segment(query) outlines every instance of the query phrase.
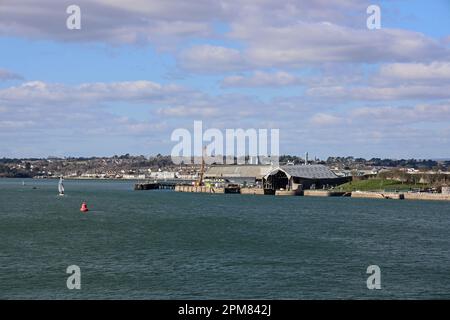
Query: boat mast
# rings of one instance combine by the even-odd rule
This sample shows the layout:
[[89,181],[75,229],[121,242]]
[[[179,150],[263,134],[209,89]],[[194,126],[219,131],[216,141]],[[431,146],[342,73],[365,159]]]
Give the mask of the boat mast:
[[202,158],[201,169],[200,167],[199,177],[196,183],[197,186],[203,186],[203,180],[205,168],[205,159],[204,159],[206,151],[206,147],[207,146],[203,147]]

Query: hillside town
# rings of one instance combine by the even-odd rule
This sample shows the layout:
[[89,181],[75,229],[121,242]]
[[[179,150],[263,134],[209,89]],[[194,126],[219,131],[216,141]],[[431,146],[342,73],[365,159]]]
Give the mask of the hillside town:
[[[0,177],[35,178],[57,178],[62,176],[67,179],[108,179],[157,180],[172,179],[197,180],[201,165],[193,164],[176,165],[171,161],[171,157],[159,154],[155,156],[146,157],[142,155],[136,156],[126,154],[121,156],[85,158],[81,157],[68,157],[64,158],[52,157],[41,159],[34,158],[24,159],[18,159],[0,158]],[[430,183],[446,181],[450,175],[450,160],[432,160],[402,159],[398,160],[374,158],[367,160],[362,158],[346,157],[330,157],[325,160],[315,158],[310,161],[306,153],[304,157],[286,155],[280,156],[280,165],[322,165],[327,167],[337,175],[343,177],[376,176],[414,182]]]

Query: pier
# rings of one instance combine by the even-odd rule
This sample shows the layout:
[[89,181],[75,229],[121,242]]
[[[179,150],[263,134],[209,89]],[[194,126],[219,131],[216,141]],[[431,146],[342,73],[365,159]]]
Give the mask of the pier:
[[347,197],[351,196],[351,193],[347,192],[330,190],[304,190],[303,193],[304,196],[323,197]]
[[389,191],[385,192],[381,191],[359,191],[347,192],[336,190],[316,190],[312,189],[304,190],[276,190],[276,191],[259,188],[242,187],[238,185],[227,185],[218,187],[214,186],[198,186],[192,185],[192,181],[181,183],[176,180],[166,181],[139,182],[134,185],[134,190],[162,190],[166,189],[173,190],[177,192],[197,193],[220,194],[262,195],[291,196],[320,197],[347,197],[373,199],[416,200],[450,201],[450,194],[442,193],[395,192]]
[[134,185],[134,190],[152,190],[159,189],[160,186],[159,183],[138,183]]
[[391,192],[374,192],[368,191],[364,192],[358,191],[356,191],[351,193],[351,197],[356,198],[361,198],[382,199],[394,199],[401,200],[405,199],[405,197],[403,193]]
[[196,186],[178,185],[173,189],[178,192],[209,193],[216,193],[220,194],[229,193],[238,193],[242,195],[265,195],[288,196],[322,197],[347,197],[373,199],[414,200],[425,200],[446,201],[450,201],[450,194],[424,193],[414,193],[408,192],[404,193],[394,192],[368,191],[360,192],[362,191],[347,192],[335,190],[305,190],[301,191],[283,190],[276,190],[275,193],[271,192],[262,188],[241,188],[228,193],[226,188],[218,188],[207,186]]
[[246,195],[265,195],[288,196],[306,196],[323,197],[350,196],[351,194],[347,192],[336,191],[328,190],[307,190],[303,191],[297,190],[276,190],[275,193],[271,192],[273,190],[269,190],[261,188],[251,188],[239,187],[235,185],[222,187],[219,188],[210,186],[200,186],[182,185],[178,185],[173,189],[177,192],[209,193],[232,193]]
[[176,186],[182,184],[192,183],[192,181],[184,180],[159,180],[161,181],[155,180],[157,181],[153,181],[139,182],[134,185],[134,190],[162,190],[167,189],[171,190],[175,189]]
[[178,185],[173,189],[177,192],[199,193],[216,193],[221,194],[225,193],[225,188],[219,188],[208,186],[202,186],[182,185]]

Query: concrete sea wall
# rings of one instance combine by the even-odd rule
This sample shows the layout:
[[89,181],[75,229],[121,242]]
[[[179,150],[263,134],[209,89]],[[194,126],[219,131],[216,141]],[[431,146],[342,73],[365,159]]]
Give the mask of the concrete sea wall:
[[446,201],[450,201],[450,194],[444,194],[424,193],[405,193],[404,195],[405,199],[410,200],[435,200]]
[[[354,198],[386,199],[395,199],[399,200],[403,199],[410,200],[431,200],[450,201],[450,194],[420,193],[403,193],[375,191],[355,191],[351,193],[351,197]],[[277,190],[275,195],[280,196],[301,196],[324,197],[349,196],[349,193],[330,190],[304,190],[299,192],[295,191],[281,190]],[[175,191],[180,192],[202,193],[221,194],[225,193],[225,189],[208,186],[175,185]],[[264,190],[261,188],[240,188],[240,194],[253,195],[264,195]]]
[[218,188],[207,186],[196,186],[182,185],[178,185],[176,186],[175,187],[175,191],[180,192],[202,193],[224,193],[224,188]]
[[254,195],[264,195],[264,189],[260,188],[241,188],[240,191],[241,194]]
[[303,193],[304,196],[323,197],[329,197],[342,196],[346,196],[346,192],[337,191],[327,190],[304,190]]
[[388,192],[366,192],[356,191],[351,193],[351,197],[354,198],[363,198],[382,199],[404,199],[404,194],[402,193]]

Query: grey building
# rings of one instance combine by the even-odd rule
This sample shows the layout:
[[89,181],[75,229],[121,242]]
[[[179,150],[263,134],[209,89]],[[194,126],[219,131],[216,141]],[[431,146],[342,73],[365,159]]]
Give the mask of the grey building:
[[296,190],[309,189],[313,188],[318,189],[335,186],[349,181],[352,178],[346,177],[339,177],[327,167],[323,165],[290,165],[286,166],[281,166],[274,168],[264,176],[263,180],[264,188],[270,193],[280,189],[296,191]]
[[265,175],[267,175],[274,167],[267,165],[213,165],[206,171],[205,175],[205,179],[222,179],[226,181],[235,183],[239,184],[254,185],[260,183],[262,186],[262,181]]
[[334,186],[347,182],[352,177],[339,177],[327,167],[323,165],[286,165],[282,166],[260,165],[213,165],[205,172],[205,179],[217,180],[222,179],[225,181],[242,185],[259,185],[265,189],[269,194],[281,189],[288,190],[298,190],[314,188],[318,189],[320,188]]

